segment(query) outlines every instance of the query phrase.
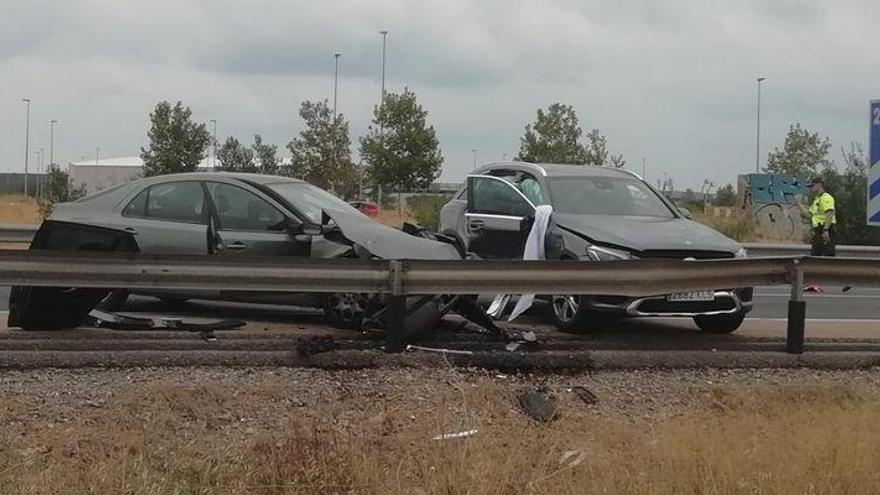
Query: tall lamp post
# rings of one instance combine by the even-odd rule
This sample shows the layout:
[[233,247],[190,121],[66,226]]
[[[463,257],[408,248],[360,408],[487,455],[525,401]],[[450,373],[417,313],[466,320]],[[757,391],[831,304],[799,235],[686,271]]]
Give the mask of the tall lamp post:
[[24,195],[28,197],[28,175],[29,153],[29,124],[30,106],[31,100],[28,98],[22,98],[22,101],[26,103],[26,124],[25,147],[24,179]]
[[386,92],[385,88],[386,72],[386,44],[388,32],[387,30],[383,30],[379,32],[382,37],[382,60],[381,83],[381,101],[380,105],[384,104],[384,101]]
[[757,78],[757,113],[756,136],[756,173],[760,173],[760,127],[761,94],[761,84],[766,78],[762,76]]
[[50,159],[49,168],[52,169],[54,168],[54,125],[59,121],[54,119],[50,121]]
[[35,188],[35,197],[40,198],[40,171],[42,160],[42,153],[43,151],[41,147],[34,152],[36,156],[35,165],[37,168],[37,182]]
[[338,85],[338,77],[339,59],[342,54],[338,51],[334,53],[335,68],[334,75],[334,82],[333,105],[333,116],[335,121],[337,115],[337,107]]
[[472,148],[471,150],[473,154],[473,170],[476,170],[477,164],[477,150],[476,148]]

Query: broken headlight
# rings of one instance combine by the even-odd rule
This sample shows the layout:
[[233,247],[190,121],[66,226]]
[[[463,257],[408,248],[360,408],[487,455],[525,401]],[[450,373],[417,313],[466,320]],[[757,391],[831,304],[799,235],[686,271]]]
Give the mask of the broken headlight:
[[620,250],[596,246],[587,246],[587,253],[592,261],[607,261],[628,260],[633,259],[633,256],[628,252]]

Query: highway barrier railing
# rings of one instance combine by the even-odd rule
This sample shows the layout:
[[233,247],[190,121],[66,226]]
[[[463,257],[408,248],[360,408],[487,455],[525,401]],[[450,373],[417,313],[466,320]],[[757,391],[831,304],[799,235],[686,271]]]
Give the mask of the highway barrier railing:
[[863,287],[880,287],[880,263],[872,259],[845,258],[784,257],[689,261],[671,260],[649,260],[594,262],[562,261],[405,261],[317,259],[285,257],[195,256],[156,256],[116,253],[0,250],[0,285],[64,287],[96,287],[112,289],[168,289],[300,292],[366,292],[388,294],[388,319],[386,350],[397,353],[405,347],[403,325],[407,296],[442,294],[510,293],[619,295],[640,296],[710,289],[778,285],[791,285],[788,318],[787,352],[803,352],[806,303],[802,296],[804,284],[842,284]]
[[[806,256],[810,254],[810,246],[806,244],[756,243],[745,243],[745,247],[751,257],[784,256]],[[11,243],[30,243],[38,228],[39,224],[0,224],[0,242]],[[839,245],[835,248],[839,257],[868,258],[880,259],[880,246]]]
[[[810,254],[811,246],[807,244],[781,244],[759,243],[746,243],[744,245],[750,257],[783,256],[806,256]],[[880,246],[839,245],[835,247],[837,256],[843,257],[880,259]]]

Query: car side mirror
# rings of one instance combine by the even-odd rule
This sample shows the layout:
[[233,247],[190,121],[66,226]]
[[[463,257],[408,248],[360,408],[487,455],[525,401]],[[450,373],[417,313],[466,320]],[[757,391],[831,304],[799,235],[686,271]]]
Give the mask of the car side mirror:
[[308,222],[303,223],[290,224],[287,229],[289,234],[294,235],[305,235],[312,236],[321,235],[324,231],[323,227],[319,224]]
[[684,207],[678,207],[679,212],[686,218],[688,219],[692,219],[692,215],[690,210]]

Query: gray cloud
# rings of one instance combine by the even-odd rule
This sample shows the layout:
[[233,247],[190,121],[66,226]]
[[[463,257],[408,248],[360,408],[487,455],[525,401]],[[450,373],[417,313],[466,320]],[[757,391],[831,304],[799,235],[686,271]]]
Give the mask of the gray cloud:
[[217,118],[221,137],[234,134],[248,141],[255,132],[282,147],[301,126],[296,112],[302,100],[332,97],[333,51],[341,51],[340,109],[350,118],[354,141],[365,130],[378,95],[379,29],[388,29],[388,88],[396,92],[406,86],[415,90],[438,131],[446,160],[444,179],[458,179],[471,168],[471,148],[477,147],[481,162],[515,154],[522,129],[538,107],[558,101],[574,104],[586,128],[598,127],[609,136],[609,145],[638,169],[645,156],[650,176],[673,175],[682,186],[696,187],[707,177],[726,182],[754,167],[755,77],[765,74],[762,154],[780,143],[789,124],[797,121],[832,138],[837,146],[864,139],[866,101],[880,92],[875,20],[880,17],[880,3],[870,0],[814,1],[796,0],[731,2],[686,0],[657,1],[571,0],[456,0],[415,2],[403,0],[257,1],[162,0],[61,2],[0,0],[0,116],[0,169],[19,169],[23,160],[23,96],[32,97],[32,147],[48,147],[48,119],[61,119],[55,146],[60,162],[93,155],[97,145],[107,154],[134,154],[144,142],[149,110],[161,99],[184,100],[202,122]]

